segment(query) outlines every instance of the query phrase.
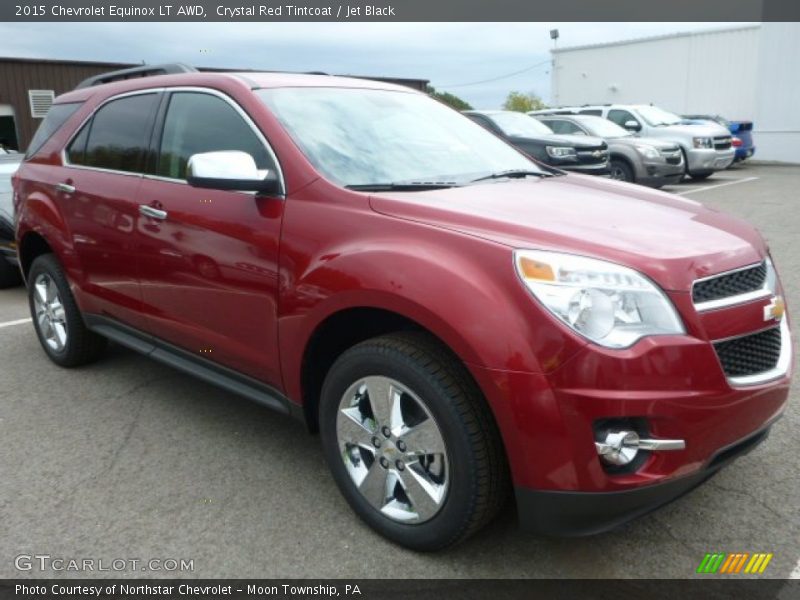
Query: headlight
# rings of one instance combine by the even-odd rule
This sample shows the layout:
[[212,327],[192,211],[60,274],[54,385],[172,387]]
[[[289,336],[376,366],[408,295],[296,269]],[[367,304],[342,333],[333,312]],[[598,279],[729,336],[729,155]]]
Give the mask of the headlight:
[[636,144],[635,147],[640,154],[647,158],[652,159],[659,159],[660,155],[659,151],[653,146]]
[[659,288],[647,278],[634,270],[613,263],[574,255],[543,251],[518,250],[513,254],[517,273],[529,290],[549,311],[579,334],[600,345],[611,348],[627,348],[646,335],[681,334],[685,332],[682,322],[671,302]]
[[548,155],[553,158],[573,158],[577,156],[575,149],[570,147],[564,147],[546,146],[545,148]]
[[767,257],[766,262],[766,279],[765,284],[766,288],[770,291],[773,296],[778,295],[778,276],[776,270],[772,261],[770,257]]
[[694,148],[703,149],[708,149],[713,148],[713,139],[709,137],[694,137],[693,140]]

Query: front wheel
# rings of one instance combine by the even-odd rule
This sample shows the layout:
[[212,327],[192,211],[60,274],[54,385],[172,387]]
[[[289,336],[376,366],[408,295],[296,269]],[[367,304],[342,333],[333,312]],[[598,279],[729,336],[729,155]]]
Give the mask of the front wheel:
[[713,171],[707,171],[703,172],[697,172],[691,173],[689,174],[692,179],[697,180],[704,180],[711,176],[713,173]]
[[611,160],[609,166],[609,174],[610,178],[615,180],[634,183],[635,179],[633,169],[629,166],[627,162],[620,160]]
[[437,343],[421,333],[402,333],[375,338],[354,346],[339,357],[324,380],[320,408],[320,428],[325,456],[337,485],[355,512],[380,534],[408,548],[427,551],[445,548],[470,536],[493,518],[508,495],[508,470],[499,435],[488,406],[463,365]]

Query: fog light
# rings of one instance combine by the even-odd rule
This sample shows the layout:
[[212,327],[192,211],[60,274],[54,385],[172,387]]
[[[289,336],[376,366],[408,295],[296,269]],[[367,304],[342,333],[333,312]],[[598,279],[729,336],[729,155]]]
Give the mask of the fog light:
[[639,450],[639,437],[637,433],[632,431],[621,431],[617,432],[609,432],[603,442],[596,442],[597,451],[601,459],[608,464],[619,466],[627,465],[635,458]]
[[623,466],[632,462],[640,450],[660,451],[665,450],[683,450],[686,445],[684,440],[651,439],[641,439],[636,432],[628,430],[607,432],[604,440],[595,442],[596,448],[601,460],[607,464],[617,466]]

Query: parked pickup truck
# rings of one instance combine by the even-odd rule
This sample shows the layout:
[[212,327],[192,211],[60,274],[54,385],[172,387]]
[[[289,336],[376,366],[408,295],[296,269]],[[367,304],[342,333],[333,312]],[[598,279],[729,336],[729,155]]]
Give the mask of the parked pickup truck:
[[756,149],[752,134],[753,126],[753,122],[748,120],[732,121],[726,119],[718,115],[683,115],[684,119],[695,122],[711,122],[716,123],[728,129],[732,135],[732,143],[735,150],[735,161],[738,162],[751,158],[754,154]]
[[701,124],[687,124],[682,117],[653,105],[638,105],[609,104],[566,107],[533,111],[533,115],[550,114],[583,114],[601,116],[614,122],[637,135],[645,137],[655,137],[676,143],[681,147],[684,157],[686,174],[696,179],[705,179],[717,171],[726,169],[734,160],[735,153],[730,132],[720,125],[711,123]]
[[[101,359],[108,339],[300,421],[321,435],[321,448],[336,484],[355,513],[383,536],[415,550],[438,550],[469,537],[506,509],[512,488],[521,522],[526,529],[548,534],[585,535],[607,530],[685,494],[764,440],[786,404],[792,368],[792,345],[782,286],[766,243],[753,226],[692,200],[617,181],[568,173],[541,165],[453,109],[409,88],[359,79],[280,73],[175,73],[146,77],[136,67],[110,82],[103,77],[57,98],[14,179],[17,243],[32,315],[31,331],[52,363],[69,369]],[[54,403],[68,402],[53,375],[38,382]],[[292,523],[294,506],[273,507],[271,518]],[[284,451],[318,456],[299,436]],[[63,496],[69,483],[55,478],[48,493]],[[81,377],[104,378],[110,369],[83,370]],[[210,436],[201,443],[237,444]],[[260,495],[240,499],[246,506],[258,502]],[[163,510],[183,510],[183,499]]]

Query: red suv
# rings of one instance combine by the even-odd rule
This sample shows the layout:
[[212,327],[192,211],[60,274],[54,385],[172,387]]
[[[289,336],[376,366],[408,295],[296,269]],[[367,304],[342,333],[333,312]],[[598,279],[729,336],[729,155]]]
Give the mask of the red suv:
[[765,243],[752,226],[683,198],[614,181],[570,174],[536,163],[466,117],[418,92],[374,81],[296,74],[178,73],[86,85],[57,99],[14,180],[17,246],[37,334],[47,355],[58,365],[71,368],[98,359],[108,339],[306,422],[320,436],[334,479],[356,513],[379,533],[407,547],[433,551],[467,538],[503,508],[512,484],[520,520],[526,529],[575,536],[605,530],[682,495],[763,440],[785,406],[790,380],[792,346],[779,281]]

